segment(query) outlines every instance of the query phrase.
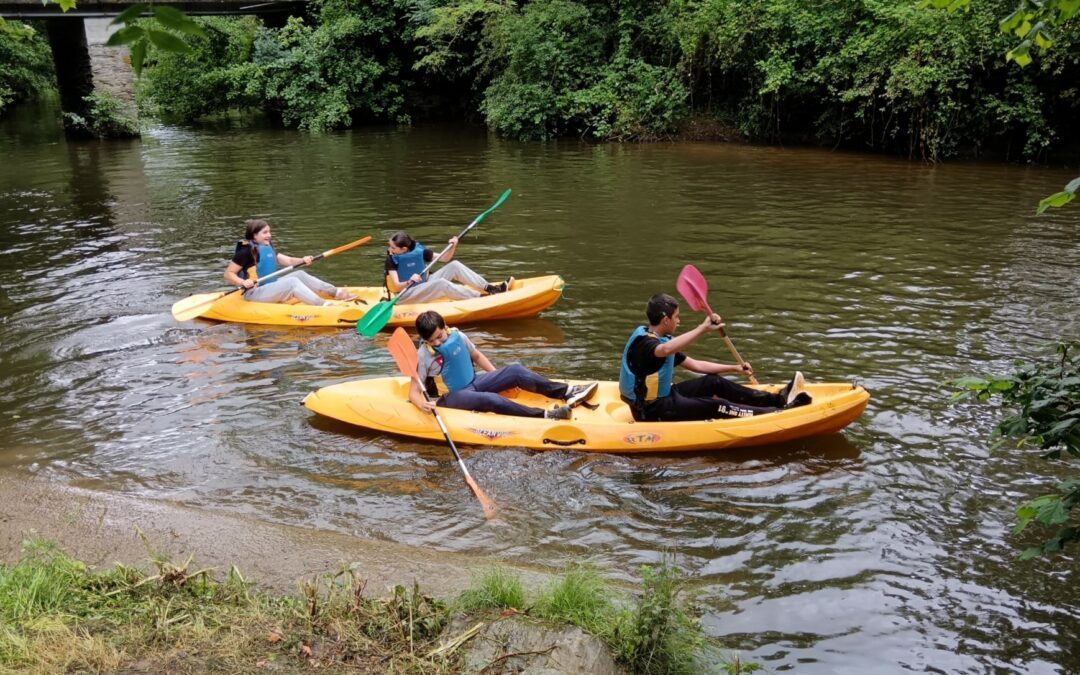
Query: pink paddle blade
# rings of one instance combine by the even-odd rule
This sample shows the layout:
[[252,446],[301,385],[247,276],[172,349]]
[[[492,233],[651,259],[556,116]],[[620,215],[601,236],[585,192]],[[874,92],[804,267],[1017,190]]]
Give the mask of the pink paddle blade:
[[708,283],[696,267],[688,264],[683,268],[678,277],[676,285],[678,291],[693,311],[702,311],[707,308]]

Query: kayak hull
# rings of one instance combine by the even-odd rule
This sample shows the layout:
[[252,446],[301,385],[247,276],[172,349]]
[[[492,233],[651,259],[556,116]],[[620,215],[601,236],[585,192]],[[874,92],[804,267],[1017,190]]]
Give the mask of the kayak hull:
[[[464,300],[444,300],[414,304],[397,303],[386,328],[392,329],[398,326],[412,326],[420,313],[433,309],[441,313],[449,325],[491,320],[524,318],[535,316],[555,303],[561,296],[565,283],[558,274],[516,280],[507,292]],[[232,293],[206,305],[205,311],[198,317],[227,322],[306,327],[344,327],[354,325],[370,309],[385,298],[383,287],[344,287],[362,301],[333,301],[330,305],[320,306],[298,304],[253,302],[245,300],[240,293]]]
[[[869,393],[860,386],[844,383],[806,385],[814,403],[774,413],[745,418],[684,422],[634,422],[628,406],[620,399],[616,382],[602,382],[590,402],[597,408],[576,407],[571,420],[553,420],[482,413],[439,407],[440,414],[456,443],[492,446],[524,447],[540,450],[567,448],[588,452],[635,453],[682,452],[766,445],[837,432],[858,418],[868,403]],[[309,394],[304,401],[305,406],[318,414],[364,428],[441,442],[443,437],[433,416],[424,414],[408,401],[409,379],[401,377],[349,381],[332,385]],[[508,392],[519,403],[548,409],[559,402],[529,392]],[[777,391],[781,387],[762,385],[763,389]]]

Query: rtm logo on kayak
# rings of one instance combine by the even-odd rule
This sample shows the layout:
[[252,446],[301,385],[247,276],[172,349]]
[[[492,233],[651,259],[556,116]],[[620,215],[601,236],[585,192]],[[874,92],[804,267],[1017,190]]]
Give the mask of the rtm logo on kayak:
[[290,318],[298,322],[302,323],[310,320],[316,317],[313,315],[290,315]]
[[632,445],[647,444],[652,444],[657,442],[662,439],[659,434],[648,432],[632,434],[624,436],[624,441]]
[[515,431],[505,430],[492,430],[473,428],[468,428],[467,430],[490,440],[493,440],[508,437],[514,435]]

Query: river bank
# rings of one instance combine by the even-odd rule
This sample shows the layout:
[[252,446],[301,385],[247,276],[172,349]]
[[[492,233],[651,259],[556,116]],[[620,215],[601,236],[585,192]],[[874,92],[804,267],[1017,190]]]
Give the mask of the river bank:
[[[41,480],[21,472],[0,473],[0,498],[6,505],[0,517],[0,561],[13,564],[21,555],[21,543],[32,536],[56,542],[67,554],[102,568],[118,563],[148,569],[148,551],[137,532],[144,533],[156,553],[181,561],[192,554],[198,567],[213,567],[222,574],[235,564],[249,580],[255,580],[260,587],[279,592],[294,592],[299,582],[324,573],[332,573],[348,565],[366,579],[373,592],[380,593],[396,584],[422,583],[425,592],[446,598],[466,590],[475,571],[498,561],[472,555],[462,555],[299,527],[266,523],[236,515],[227,515],[165,501],[145,500],[77,488]],[[515,566],[528,586],[538,586],[550,578],[548,572]]]

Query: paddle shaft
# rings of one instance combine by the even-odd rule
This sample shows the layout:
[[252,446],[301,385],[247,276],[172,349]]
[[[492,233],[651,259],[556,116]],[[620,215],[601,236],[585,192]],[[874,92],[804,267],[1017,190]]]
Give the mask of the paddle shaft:
[[[723,326],[721,326],[719,332],[724,342],[732,356],[741,367],[744,367],[746,363],[741,356],[728,336]],[[711,316],[714,314],[706,299],[702,296],[701,300],[708,315]],[[758,384],[757,379],[751,374],[747,373],[747,377],[752,384]]]
[[[311,263],[307,263],[303,262],[280,269],[263,277],[259,278],[255,281],[255,286],[268,280],[291,273],[316,262],[322,259],[345,251],[370,241],[371,236],[367,236],[345,245],[328,250],[313,256]],[[241,286],[224,293],[224,296],[245,288]]]

